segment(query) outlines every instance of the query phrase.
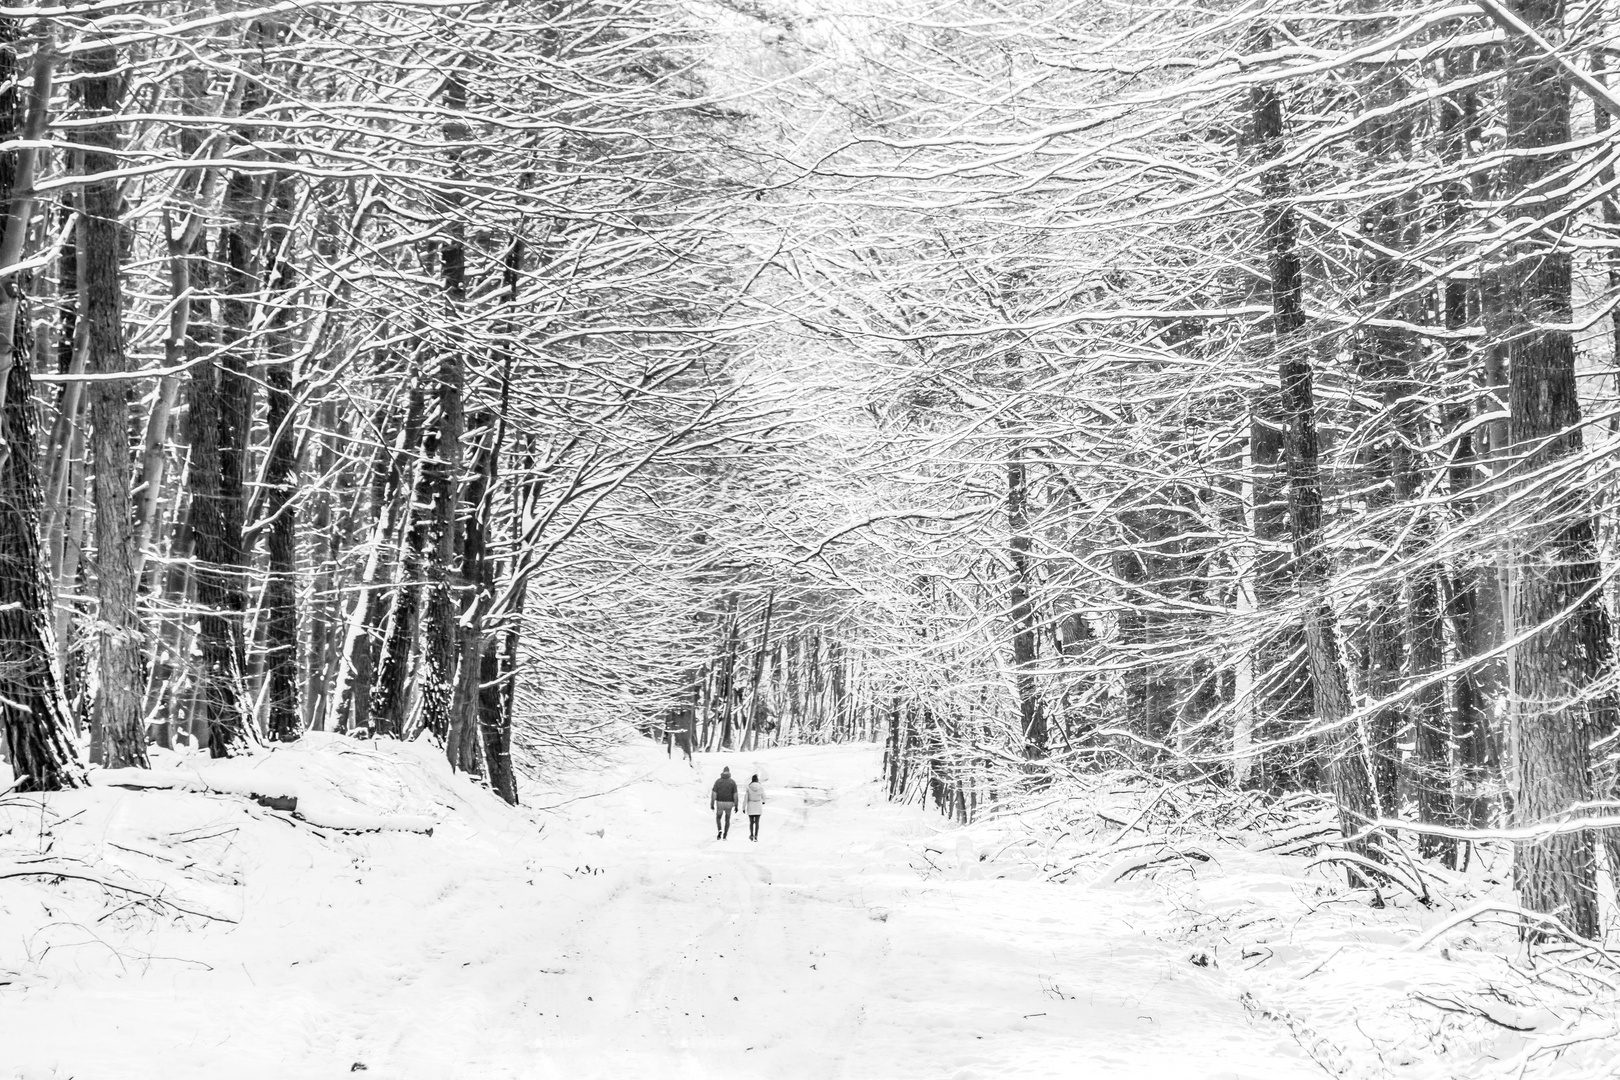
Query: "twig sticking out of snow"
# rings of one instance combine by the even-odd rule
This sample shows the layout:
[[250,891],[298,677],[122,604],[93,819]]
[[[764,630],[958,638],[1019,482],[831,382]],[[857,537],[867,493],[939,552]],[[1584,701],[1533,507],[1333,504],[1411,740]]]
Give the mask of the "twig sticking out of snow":
[[1124,836],[1139,824],[1169,793],[1173,787],[1184,786],[1189,781],[1184,781],[1180,784],[1166,785],[1128,823],[1124,823],[1121,829],[1108,843],[1104,845],[1102,850],[1106,850],[1111,848],[1122,840]]
[[1270,1007],[1263,1004],[1249,991],[1244,991],[1239,999],[1246,1011],[1262,1019],[1278,1023],[1284,1027],[1316,1065],[1333,1077],[1348,1078],[1365,1075],[1348,1056],[1345,1051],[1303,1023],[1286,1009]]

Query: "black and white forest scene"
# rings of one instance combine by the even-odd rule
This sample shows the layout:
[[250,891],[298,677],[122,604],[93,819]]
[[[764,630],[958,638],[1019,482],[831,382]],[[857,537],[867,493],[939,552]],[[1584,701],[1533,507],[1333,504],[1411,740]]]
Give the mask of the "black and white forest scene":
[[0,14],[0,1080],[680,1080],[1617,1080],[1620,1068],[1620,0],[14,0]]

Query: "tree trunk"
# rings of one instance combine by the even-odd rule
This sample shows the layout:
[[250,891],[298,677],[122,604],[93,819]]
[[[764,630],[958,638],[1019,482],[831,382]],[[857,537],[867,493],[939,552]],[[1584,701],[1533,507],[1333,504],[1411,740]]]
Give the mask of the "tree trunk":
[[1012,570],[1009,592],[1009,615],[1012,625],[1012,646],[1015,689],[1025,756],[1033,759],[1046,756],[1048,735],[1044,706],[1040,698],[1035,671],[1037,642],[1036,607],[1033,598],[1033,571],[1030,555],[1032,543],[1028,505],[1028,478],[1022,448],[1014,446],[1007,461],[1008,486],[1007,509],[1009,529],[1008,552]]
[[768,595],[762,623],[761,637],[756,649],[750,683],[744,735],[740,747],[746,751],[757,741],[758,720],[761,707],[760,688],[766,654],[769,647],[771,626],[775,595],[774,588]]
[[721,718],[720,747],[726,749],[732,748],[734,712],[733,708],[735,663],[739,649],[740,619],[737,594],[733,593],[728,599],[728,614],[725,633],[725,643],[717,680],[717,692],[720,699]]
[[[50,574],[42,556],[40,526],[41,495],[36,464],[34,404],[28,367],[28,322],[20,289],[14,304],[0,305],[0,316],[10,320],[9,371],[0,418],[5,438],[5,457],[0,463],[0,731],[19,791],[51,791],[84,786],[87,778],[72,739],[73,725],[61,684],[52,629],[52,594]],[[20,240],[29,225],[22,188],[31,184],[32,163],[18,158],[35,150],[0,153],[0,203],[4,203],[4,236],[0,238],[0,249],[14,260],[21,252]],[[21,69],[13,45],[19,36],[15,20],[3,19],[0,28],[0,140],[16,138],[22,105],[17,90]],[[41,138],[50,94],[50,60],[45,41],[40,43],[23,135],[31,142]],[[122,764],[145,764],[144,747],[135,746],[136,757]]]
[[[110,767],[146,764],[144,728],[141,711],[143,625],[136,609],[138,587],[131,516],[127,381],[98,379],[89,387],[94,471],[98,669],[99,684],[94,713]],[[88,329],[88,371],[93,374],[116,374],[126,370],[122,322],[120,195],[118,182],[112,177],[84,184],[78,243],[81,254],[80,309]],[[116,48],[101,47],[79,54],[77,62],[84,76],[80,84],[85,115],[94,118],[109,117],[118,110],[122,85]],[[115,123],[96,123],[83,130],[82,174],[109,174],[118,168],[118,135]]]
[[427,666],[423,683],[423,726],[445,741],[454,765],[460,767],[465,732],[450,730],[450,706],[453,695],[457,656],[457,604],[462,588],[455,523],[462,422],[460,387],[461,367],[459,357],[442,361],[440,368],[439,425],[425,446],[422,489],[428,514],[424,521],[425,585],[427,615],[424,630],[424,649]]
[[[1487,789],[1496,757],[1490,719],[1494,702],[1502,693],[1505,669],[1501,657],[1489,656],[1497,647],[1501,630],[1499,574],[1496,563],[1461,555],[1445,582],[1445,614],[1452,624],[1458,661],[1467,665],[1451,685],[1451,735],[1455,749],[1454,812],[1461,825],[1481,829],[1489,823],[1491,802]],[[1489,450],[1488,428],[1476,431],[1470,406],[1465,402],[1445,406],[1444,425],[1453,438],[1447,472],[1448,503],[1457,520],[1466,521],[1477,510],[1481,500],[1475,494]],[[1441,154],[1448,163],[1464,161],[1481,132],[1477,94],[1471,90],[1441,103]],[[1479,292],[1471,278],[1461,277],[1446,281],[1442,297],[1446,330],[1458,334],[1479,318]],[[1441,193],[1441,214],[1444,227],[1454,230],[1465,221],[1465,207],[1474,194],[1467,182],[1455,181]],[[1472,350],[1458,337],[1447,342],[1448,366],[1464,387],[1474,380]],[[1454,78],[1471,72],[1478,64],[1477,52],[1470,50],[1448,66],[1443,77]],[[1488,389],[1481,409],[1491,413],[1506,406]]]
[[[1267,253],[1282,406],[1288,420],[1283,445],[1288,474],[1288,504],[1293,543],[1293,576],[1303,621],[1307,662],[1318,730],[1317,743],[1324,775],[1338,805],[1341,830],[1348,837],[1357,834],[1376,813],[1370,769],[1364,742],[1348,720],[1351,710],[1348,682],[1340,653],[1338,620],[1326,594],[1330,570],[1323,544],[1322,503],[1312,370],[1304,330],[1303,286],[1298,245],[1298,220],[1292,201],[1292,179],[1286,167],[1278,165],[1262,174],[1264,248]],[[1283,105],[1274,86],[1266,85],[1252,90],[1253,135],[1266,161],[1283,156]],[[1364,839],[1350,842],[1351,851],[1370,858],[1375,851]],[[1264,33],[1262,47],[1269,47],[1270,33]],[[1352,884],[1361,876],[1351,873]]]
[[518,805],[519,799],[511,754],[512,716],[505,704],[501,658],[500,639],[494,635],[486,635],[482,640],[478,694],[479,729],[484,740],[484,752],[491,788],[510,805]]
[[[374,729],[381,735],[401,737],[405,734],[410,666],[421,618],[423,559],[427,529],[416,507],[421,500],[420,483],[412,483],[402,468],[401,485],[410,485],[402,494],[408,510],[402,516],[404,553],[400,564],[399,581],[392,593],[380,657],[373,665],[375,676],[369,710]],[[421,432],[424,403],[421,389],[413,388],[407,421],[407,435],[417,435]],[[406,443],[411,452],[417,452],[419,443]],[[416,498],[407,494],[412,490],[418,490]]]
[[[428,616],[425,647],[429,667],[423,695],[425,725],[444,739],[452,766],[462,769],[478,758],[477,732],[473,727],[453,728],[451,710],[459,656],[457,614],[468,585],[463,578],[457,530],[457,508],[462,466],[461,443],[465,428],[463,396],[466,343],[454,329],[439,340],[438,396],[440,423],[423,467],[431,507],[428,572]],[[465,316],[465,227],[460,215],[461,198],[453,187],[441,203],[445,222],[439,247],[447,323],[455,328]],[[460,144],[470,138],[470,131],[458,114],[467,107],[467,91],[461,70],[450,73],[445,84],[446,107],[452,116],[442,127],[448,145],[452,178],[463,179]]]
[[847,667],[842,644],[834,639],[829,639],[827,645],[830,680],[830,711],[833,719],[834,731],[844,738],[848,738],[850,721]]
[[273,293],[279,304],[268,321],[268,363],[266,367],[268,447],[264,478],[264,514],[268,522],[268,574],[263,602],[268,710],[267,730],[271,738],[283,742],[295,741],[303,731],[299,694],[297,594],[296,438],[293,428],[293,363],[298,350],[291,307],[298,278],[291,259],[293,196],[292,175],[283,172],[275,177],[270,227],[265,234],[274,269]]
[[[503,613],[506,625],[501,644],[502,655],[499,673],[499,691],[501,698],[501,743],[507,769],[511,772],[510,751],[512,732],[516,717],[518,675],[521,656],[522,626],[526,604],[527,584],[525,579],[514,589],[508,610]],[[510,779],[514,786],[508,801],[516,803],[515,779]]]
[[192,297],[186,344],[189,373],[187,385],[187,413],[190,462],[187,481],[190,492],[190,523],[195,559],[193,578],[198,619],[197,643],[200,661],[197,691],[202,736],[214,756],[231,756],[248,748],[249,714],[245,681],[246,664],[241,621],[233,615],[230,579],[235,572],[222,479],[219,369],[214,358],[216,346],[215,323],[207,295],[213,284],[212,260],[204,253],[186,253]]
[[[1536,45],[1510,34],[1503,100],[1507,150],[1516,153],[1504,168],[1504,186],[1515,218],[1552,221],[1513,246],[1494,276],[1499,301],[1490,331],[1507,350],[1513,489],[1517,496],[1537,485],[1533,509],[1521,509],[1511,546],[1511,633],[1527,637],[1513,648],[1510,661],[1509,722],[1514,824],[1528,828],[1550,824],[1591,798],[1585,716],[1580,699],[1596,665],[1583,623],[1596,620],[1597,557],[1590,498],[1578,473],[1551,477],[1582,449],[1571,323],[1573,319],[1572,257],[1558,246],[1568,202],[1551,179],[1570,163],[1567,151],[1557,150],[1570,139],[1570,107],[1563,72]],[[1523,906],[1559,917],[1573,932],[1594,939],[1599,930],[1592,834],[1579,830],[1515,843],[1514,870]],[[1555,0],[1526,0],[1517,7],[1521,20],[1557,42],[1564,6]]]
[[[220,287],[218,365],[202,361],[193,367],[193,411],[201,404],[207,416],[192,416],[194,482],[206,468],[212,476],[201,481],[208,504],[193,525],[197,539],[199,603],[205,613],[199,627],[206,670],[204,704],[210,727],[210,752],[225,757],[246,746],[248,738],[257,736],[256,712],[248,683],[246,628],[250,544],[245,532],[249,498],[250,438],[253,414],[253,381],[250,377],[252,298],[258,291],[257,252],[259,248],[263,202],[260,179],[245,170],[237,170],[225,182],[222,225],[218,234],[214,275],[204,257],[193,261],[192,282],[195,289],[211,279]],[[251,113],[263,99],[263,88],[250,78],[242,97],[242,112]],[[232,139],[240,149],[252,146],[253,129],[237,127]],[[195,451],[199,436],[211,444],[201,461]],[[205,340],[197,328],[192,343],[200,347]],[[214,421],[210,432],[200,430],[208,416]],[[197,507],[200,491],[194,486],[193,507]]]
[[[472,417],[472,428],[483,431],[471,468],[465,499],[470,509],[463,533],[461,578],[469,587],[462,598],[459,675],[449,721],[453,739],[461,740],[460,752],[451,758],[453,766],[474,774],[487,762],[491,768],[491,782],[504,751],[509,771],[509,727],[507,748],[503,748],[498,695],[494,712],[486,711],[486,696],[480,689],[490,657],[499,658],[492,637],[487,648],[484,631],[484,617],[495,594],[494,562],[488,551],[491,516],[496,419],[492,412],[479,412]],[[498,658],[493,678],[498,679]]]
[[[342,607],[337,568],[343,552],[355,549],[369,494],[357,480],[357,471],[349,461],[339,465],[336,427],[338,414],[337,401],[330,398],[323,403],[305,458],[314,462],[313,474],[319,478],[313,514],[312,574],[302,722],[306,730],[324,731],[338,719],[338,706],[331,692],[338,682],[340,667],[346,657],[337,629],[342,623]],[[352,495],[347,512],[335,513],[335,494],[338,490]],[[367,457],[375,463],[376,453]]]
[[[385,552],[409,516],[410,485],[407,461],[420,438],[423,404],[422,395],[412,386],[407,394],[406,416],[391,452],[379,446],[370,472],[370,532],[358,590],[349,617],[333,695],[339,710],[339,722],[343,730],[370,730],[372,726],[372,701],[376,663],[387,637],[388,620],[383,602],[377,598],[387,571]],[[387,431],[385,410],[378,409],[377,430]]]
[[[527,590],[521,582],[515,590],[511,610],[505,613],[512,629],[508,635],[510,664],[503,665],[503,641],[499,630],[488,625],[499,573],[496,559],[486,549],[495,528],[496,483],[507,439],[507,418],[510,413],[514,351],[509,342],[503,359],[498,416],[484,416],[483,423],[491,428],[488,456],[478,475],[484,485],[473,510],[482,531],[478,544],[484,549],[476,575],[469,574],[469,581],[476,581],[482,603],[476,612],[477,631],[482,635],[476,709],[491,786],[510,804],[517,805],[518,796],[511,752],[520,625]],[[515,236],[504,257],[502,279],[510,320],[515,320],[526,247],[522,234]],[[525,506],[531,501],[536,481],[532,476],[529,484],[512,484],[513,498],[511,528],[514,535],[521,533]],[[514,321],[508,321],[506,332],[514,338],[519,328]],[[469,551],[473,544],[469,525]],[[532,471],[532,455],[527,462]]]
[[802,688],[802,645],[801,636],[795,633],[788,636],[784,643],[784,657],[788,723],[790,727],[801,726],[803,722]]

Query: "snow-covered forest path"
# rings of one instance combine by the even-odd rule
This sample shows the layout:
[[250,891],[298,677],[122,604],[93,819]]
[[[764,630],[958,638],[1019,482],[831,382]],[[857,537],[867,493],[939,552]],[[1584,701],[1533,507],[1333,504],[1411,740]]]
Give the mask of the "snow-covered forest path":
[[[363,1071],[370,1077],[451,1080],[715,1077],[733,1069],[758,1078],[1131,1078],[1289,1080],[1317,1073],[1283,1026],[1249,1019],[1223,969],[1195,967],[1184,948],[1152,935],[1165,918],[1154,894],[991,877],[1017,865],[986,860],[937,814],[884,801],[875,746],[808,747],[670,761],[649,744],[631,745],[608,771],[582,775],[541,809],[512,810],[447,770],[432,747],[312,735],[299,745],[236,761],[176,760],[149,781],[194,777],[193,791],[100,787],[2,806],[0,853],[22,868],[62,867],[162,898],[146,901],[78,879],[14,878],[0,894],[0,1041],[13,1059],[0,1078],[303,1078]],[[760,842],[749,843],[745,818],[716,841],[706,793],[724,763],[743,779],[760,771],[770,794]],[[366,827],[354,806],[404,827],[349,834],[298,822],[242,797],[242,792],[295,791],[311,822]],[[417,813],[437,817],[431,837],[407,829]]]
[[[1138,900],[1035,881],[975,878],[978,858],[965,840],[941,852],[928,849],[943,820],[918,808],[894,808],[881,795],[877,749],[848,746],[700,756],[695,768],[666,767],[625,788],[571,805],[568,812],[585,830],[603,830],[605,897],[567,912],[524,916],[537,965],[554,1012],[529,1019],[542,1064],[531,1075],[625,1075],[709,1077],[731,1065],[760,1077],[1064,1077],[1288,1080],[1317,1073],[1283,1030],[1257,1031],[1220,975],[1190,965],[1187,953],[1146,937]],[[761,772],[770,796],[759,843],[748,841],[745,818],[723,842],[713,836],[706,792],[724,764],[742,780]],[[945,872],[920,876],[923,855]]]

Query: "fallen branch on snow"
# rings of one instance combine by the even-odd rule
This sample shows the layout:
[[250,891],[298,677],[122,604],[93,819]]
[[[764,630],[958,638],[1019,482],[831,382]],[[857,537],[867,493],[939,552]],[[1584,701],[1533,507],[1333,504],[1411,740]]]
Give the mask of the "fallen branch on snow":
[[1364,874],[1375,875],[1403,888],[1426,906],[1432,903],[1426,884],[1414,884],[1389,864],[1379,863],[1358,854],[1350,852],[1336,852],[1319,857],[1308,864],[1307,869],[1330,863],[1338,863],[1352,866]]
[[183,913],[235,925],[238,920],[181,905],[162,896],[96,875],[82,873],[58,866],[14,867],[0,867],[0,879],[28,877],[48,877],[82,881],[99,885],[105,888],[119,891],[161,904]]
[[1476,1017],[1497,1026],[1519,1033],[1537,1031],[1538,1025],[1532,1023],[1527,1026],[1520,1022],[1519,1006],[1511,1006],[1512,1011],[1504,1011],[1502,1016],[1493,1015],[1492,1011],[1479,1004],[1463,1001],[1453,997],[1436,997],[1420,992],[1414,992],[1411,997],[1440,1011]]
[[138,790],[177,790],[250,799],[268,808],[288,813],[291,818],[319,828],[352,833],[391,831],[410,832],[431,836],[437,823],[429,818],[412,815],[382,815],[348,810],[340,806],[321,805],[321,799],[301,798],[297,793],[287,792],[268,795],[253,790],[248,783],[229,780],[206,780],[198,773],[129,768],[100,770],[91,774],[93,785]]
[[1184,862],[1191,860],[1202,862],[1214,861],[1212,856],[1201,847],[1191,846],[1179,849],[1167,846],[1151,853],[1115,863],[1096,878],[1092,884],[1097,885],[1114,883],[1131,874],[1159,864],[1180,860]]
[[1419,951],[1461,925],[1471,922],[1483,920],[1485,916],[1496,914],[1505,915],[1522,927],[1527,923],[1536,926],[1538,931],[1568,942],[1599,957],[1611,968],[1620,968],[1620,960],[1598,943],[1574,933],[1559,919],[1554,916],[1528,910],[1518,905],[1494,900],[1488,900],[1475,905],[1433,926],[1404,947],[1408,951]]

